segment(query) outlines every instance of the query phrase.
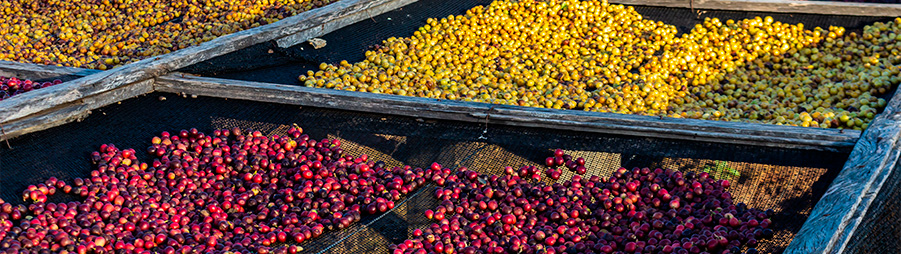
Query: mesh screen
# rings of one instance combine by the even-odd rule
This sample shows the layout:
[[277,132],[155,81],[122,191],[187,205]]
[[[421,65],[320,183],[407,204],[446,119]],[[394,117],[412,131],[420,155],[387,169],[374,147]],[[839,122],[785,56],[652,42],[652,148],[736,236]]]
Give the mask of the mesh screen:
[[[780,252],[791,240],[847,159],[847,154],[707,143],[651,138],[630,137],[549,129],[504,127],[489,124],[431,120],[305,107],[203,97],[193,98],[161,93],[152,93],[96,110],[82,122],[72,123],[11,139],[8,145],[0,143],[0,198],[13,202],[21,202],[21,192],[26,186],[54,176],[66,181],[87,175],[91,169],[89,153],[104,143],[114,143],[117,147],[141,150],[149,145],[150,138],[162,131],[176,131],[193,127],[208,132],[216,128],[251,128],[267,134],[282,134],[295,122],[314,138],[340,138],[347,152],[354,155],[365,153],[390,165],[408,165],[424,167],[436,161],[446,166],[464,166],[486,173],[501,173],[504,166],[540,165],[554,148],[562,148],[572,155],[586,157],[590,174],[607,175],[618,167],[658,167],[695,171],[724,165],[737,171],[740,175],[722,174],[733,180],[732,191],[737,200],[748,203],[751,207],[772,208],[778,212],[774,219],[776,238],[762,243],[763,252]],[[387,244],[402,242],[413,229],[429,225],[422,212],[436,205],[431,189],[426,188],[398,204],[394,210],[382,216],[368,216],[348,229],[330,232],[303,245],[308,253],[387,253]],[[51,201],[61,201],[68,197],[59,195],[52,196]],[[139,153],[139,159],[145,160],[143,153]],[[569,179],[568,172],[560,179]]]
[[[390,165],[426,166],[435,161],[450,166],[465,166],[485,173],[499,173],[503,166],[539,165],[553,148],[564,148],[572,155],[585,157],[589,162],[589,174],[606,175],[618,167],[658,167],[694,171],[724,165],[737,171],[740,175],[722,174],[733,179],[732,191],[736,199],[753,207],[775,209],[776,238],[762,242],[760,249],[765,253],[779,253],[786,247],[843,165],[847,154],[691,142],[568,132],[558,130],[502,127],[489,125],[427,120],[313,108],[210,98],[182,98],[176,95],[154,93],[97,110],[83,122],[73,123],[13,139],[8,145],[0,143],[0,198],[14,202],[20,201],[20,193],[26,186],[53,176],[66,180],[87,175],[91,168],[87,155],[101,143],[114,143],[119,147],[140,149],[149,145],[149,139],[163,130],[174,131],[194,127],[206,131],[216,128],[252,128],[270,134],[283,134],[292,123],[298,123],[314,138],[339,138],[350,154],[365,153]],[[428,19],[461,14],[474,6],[490,4],[489,0],[461,0],[455,1],[421,0],[407,6],[362,21],[323,36],[329,45],[317,51],[305,43],[286,49],[278,48],[274,42],[263,43],[187,67],[180,71],[208,76],[296,85],[299,73],[316,69],[320,62],[361,61],[364,51],[390,37],[409,36]],[[431,223],[421,214],[438,204],[431,194],[434,187],[424,187],[401,202],[392,211],[380,216],[367,216],[347,229],[329,232],[303,245],[307,253],[387,253],[389,244],[404,241],[415,228],[423,228]],[[680,32],[687,32],[706,17],[735,20],[760,16],[772,16],[778,21],[794,23],[803,22],[808,28],[838,25],[853,31],[878,21],[888,21],[892,18],[848,16],[831,16],[724,11],[693,11],[688,9],[638,6],[636,10],[646,18],[677,26]],[[901,228],[885,221],[896,221],[901,191],[897,186],[900,177],[897,173],[892,176],[883,192],[852,239],[851,249],[861,252],[895,253],[900,246]],[[51,197],[51,202],[68,199],[61,193]],[[566,170],[562,179],[567,179],[572,174]]]
[[848,253],[897,253],[901,248],[901,225],[896,222],[901,221],[901,189],[901,165],[896,165],[893,173],[888,178],[880,193],[879,193],[866,214],[860,225],[852,236],[847,247]]
[[[451,15],[460,15],[475,6],[491,4],[491,0],[457,0],[453,1],[431,0],[420,0],[404,7],[364,20],[322,36],[327,42],[327,46],[318,50],[305,43],[285,49],[280,48],[273,42],[260,44],[187,67],[179,71],[206,76],[286,84],[299,84],[297,77],[308,70],[318,70],[318,65],[323,62],[335,64],[343,60],[353,63],[364,60],[363,53],[371,47],[390,37],[411,37],[418,27],[425,25],[428,18],[442,18]],[[861,31],[864,26],[879,22],[892,21],[890,17],[842,16],[753,12],[694,10],[683,8],[675,8],[636,6],[635,9],[646,19],[657,20],[677,27],[680,33],[688,32],[697,24],[702,23],[704,18],[732,19],[737,20],[757,17],[772,16],[774,20],[789,23],[804,23],[806,28],[840,26],[847,28],[847,32]]]
[[[816,202],[828,186],[837,171],[824,168],[800,167],[729,161],[729,167],[741,172],[740,176],[724,176],[737,182],[730,190],[738,201],[747,203],[754,207],[773,208],[777,213],[772,219],[778,223],[773,229],[776,233],[774,238],[763,242],[758,248],[762,253],[781,253],[789,244],[806,219]],[[424,229],[434,222],[424,219],[423,212],[438,205],[438,200],[431,196],[435,188],[431,188],[407,199],[406,203],[388,214],[382,219],[375,221],[360,232],[347,239],[344,243],[326,251],[324,253],[382,253],[388,253],[387,245],[399,243],[407,238],[398,238],[396,234],[401,233],[411,237],[414,229]],[[677,169],[696,172],[706,167],[712,168],[720,160],[663,157],[591,151],[579,151],[567,150],[568,154],[584,157],[590,162],[588,175],[608,176],[618,167],[646,166]],[[540,149],[518,153],[493,142],[462,144],[450,150],[449,156],[458,158],[473,155],[460,164],[484,173],[503,174],[502,169],[504,165],[541,165],[528,157],[537,159],[546,157],[549,151]],[[344,249],[339,246],[368,246],[363,249]],[[559,182],[572,176],[573,172],[565,171]],[[460,162],[456,158],[451,161]]]

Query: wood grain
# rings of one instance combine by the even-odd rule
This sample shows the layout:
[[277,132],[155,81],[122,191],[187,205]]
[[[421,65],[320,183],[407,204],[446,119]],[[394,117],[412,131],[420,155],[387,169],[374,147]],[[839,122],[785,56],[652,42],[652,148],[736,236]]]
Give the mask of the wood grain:
[[[692,4],[695,9],[727,10],[790,13],[824,14],[835,15],[872,16],[893,17],[901,16],[901,4],[858,3],[854,2],[810,1],[782,0],[695,0]],[[690,0],[610,0],[609,2],[618,4],[689,8],[690,6]]]
[[63,104],[111,90],[126,85],[160,76],[181,68],[256,44],[284,37],[322,25],[336,18],[344,17],[359,12],[366,12],[367,8],[395,0],[343,0],[332,4],[301,13],[274,23],[222,36],[207,42],[160,56],[152,57],[111,70],[97,73],[62,84],[16,96],[0,102],[0,123],[4,123]]
[[901,137],[901,90],[898,90],[893,96],[883,113],[874,119],[856,144],[842,170],[819,201],[804,224],[787,249],[785,253],[843,253],[848,242],[888,177],[896,168],[901,150],[901,142],[898,142]]
[[[845,151],[853,146],[853,150],[846,164],[789,247],[786,253],[841,253],[889,175],[893,173],[901,153],[901,91],[896,92],[886,109],[871,124],[869,129],[858,139],[860,132],[757,124],[667,118],[577,111],[569,111],[411,97],[353,92],[254,82],[187,76],[183,74],[171,74],[158,78],[152,87],[149,80],[80,99],[4,125],[7,134],[3,139],[64,124],[85,116],[92,110],[127,98],[154,91],[168,92],[257,101],[429,118],[475,122],[483,122],[487,119],[491,124],[560,129],[648,137],[749,145],[836,151]],[[78,69],[56,68],[51,70],[27,69],[14,63],[0,67],[0,71],[58,74],[81,73]]]
[[90,114],[92,110],[96,109],[153,91],[152,80],[145,80],[96,95],[84,98],[37,113],[16,121],[2,124],[5,135],[0,135],[0,140],[10,139],[25,134],[43,130],[58,126],[74,121],[79,121]]
[[355,92],[255,82],[220,79],[177,74],[159,77],[155,86],[157,91],[276,103],[319,107],[427,118],[473,122],[484,122],[487,117],[489,122],[515,126],[537,127],[649,137],[678,139],[696,141],[778,147],[849,152],[856,142],[860,132],[772,125],[684,119],[578,111],[570,111],[469,102]]
[[391,1],[372,1],[370,6],[365,7],[365,11],[358,11],[348,12],[345,16],[336,17],[320,25],[284,37],[276,40],[277,45],[282,48],[286,48],[294,46],[307,41],[308,40],[331,32],[346,26],[381,14],[407,5],[418,0],[393,0]]
[[707,132],[792,138],[822,141],[855,142],[860,135],[860,131],[813,128],[801,128],[768,124],[716,121],[707,121],[692,119],[687,119],[620,114],[579,111],[574,110],[566,111],[551,109],[499,105],[494,107],[494,111],[509,115],[525,118],[533,118],[565,120],[584,122],[605,122],[623,125],[642,125],[647,127],[662,128],[693,129]]
[[72,76],[81,77],[101,72],[97,70],[77,68],[46,65],[44,65],[23,63],[0,60],[0,76],[15,77],[25,79],[39,80],[42,79],[51,79],[63,76]]

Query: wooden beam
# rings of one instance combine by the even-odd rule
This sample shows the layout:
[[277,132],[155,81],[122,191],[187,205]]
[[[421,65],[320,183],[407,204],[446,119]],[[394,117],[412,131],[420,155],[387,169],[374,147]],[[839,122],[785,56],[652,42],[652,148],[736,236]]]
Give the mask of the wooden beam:
[[[362,110],[367,112],[390,113],[422,117],[475,122],[488,118],[490,122],[516,126],[554,128],[625,135],[680,139],[697,141],[836,151],[849,151],[860,135],[860,131],[793,127],[758,124],[669,118],[577,111],[571,111],[454,101],[444,101],[432,99],[388,95],[368,94],[327,89],[319,89],[251,82],[195,77],[189,76],[185,78],[222,85],[216,90],[228,92],[234,87],[227,84],[246,84],[243,88],[258,87],[264,91],[255,95],[264,96],[268,93],[279,92],[271,89],[281,87],[285,90],[302,93],[307,97],[294,98],[295,101],[256,97],[245,97],[225,95],[221,97],[326,107],[350,110],[359,110],[359,105],[343,103],[347,100],[367,100],[371,102]],[[98,72],[93,70],[6,62],[0,62],[0,73],[20,73],[27,76],[84,75]],[[36,121],[24,121],[28,117],[16,120],[18,126],[26,122],[40,123]],[[167,92],[193,92],[189,89],[171,89]],[[204,91],[206,96],[218,96],[212,91]],[[36,130],[29,126],[27,130]]]
[[324,35],[359,21],[372,18],[381,14],[407,5],[418,0],[393,0],[391,1],[376,1],[370,2],[374,5],[365,8],[365,11],[349,11],[344,15],[332,19],[320,25],[281,38],[276,41],[277,45],[282,48],[286,48],[294,46],[307,41],[313,38]]
[[326,24],[335,19],[362,12],[366,14],[369,8],[397,0],[342,0],[325,6],[307,11],[274,23],[222,36],[207,42],[160,56],[152,57],[111,70],[97,73],[62,84],[16,96],[0,102],[0,124],[4,124],[23,117],[83,98],[102,93],[130,84],[161,76],[175,70],[256,44],[273,40],[308,30]]
[[901,102],[901,90],[898,90],[893,96],[883,113],[876,117],[863,133],[844,166],[825,194],[818,202],[801,229],[790,244],[785,253],[843,253],[851,237],[889,176],[898,165],[899,155],[901,155]]
[[0,140],[5,140],[29,133],[43,130],[58,126],[74,121],[83,119],[89,115],[93,110],[140,95],[152,92],[153,86],[152,87],[153,80],[146,80],[129,85],[120,87],[110,91],[84,98],[31,115],[26,118],[3,124],[3,135],[0,135]]
[[77,68],[45,65],[21,63],[17,62],[5,61],[0,60],[0,76],[4,76],[13,77],[36,80],[45,79],[51,79],[66,76],[81,77],[101,72],[98,70]]
[[626,126],[641,126],[664,129],[693,129],[706,132],[744,135],[778,137],[821,141],[850,142],[850,148],[860,135],[860,131],[816,128],[801,128],[768,124],[745,123],[741,122],[711,121],[662,117],[645,116],[622,114],[592,112],[573,110],[561,111],[563,110],[527,107],[505,106],[495,106],[494,112],[499,112],[506,115],[522,118],[528,118],[573,121],[589,123],[594,122],[606,122]]
[[178,93],[223,98],[248,100],[253,101],[318,107],[399,115],[410,115],[411,112],[415,112],[426,106],[430,106],[429,110],[411,116],[435,118],[440,117],[446,120],[469,121],[477,121],[483,119],[469,114],[473,112],[487,112],[490,108],[490,104],[474,103],[466,103],[455,101],[441,101],[425,98],[396,96],[392,95],[352,92],[339,90],[312,88],[298,86],[223,79],[185,75],[174,73],[157,79],[154,86],[156,91],[163,92]]
[[517,126],[538,127],[648,137],[749,145],[834,151],[848,151],[855,145],[860,131],[842,131],[830,129],[809,128],[760,124],[665,118],[646,116],[577,111],[569,111],[469,102],[441,100],[425,98],[354,92],[338,90],[201,77],[178,74],[173,74],[158,78],[155,87],[156,91],[286,104],[310,106],[416,117],[473,122],[488,122]]
[[895,17],[901,16],[901,4],[860,3],[852,2],[814,1],[782,0],[695,0],[692,4],[690,0],[609,0],[610,3],[633,5],[688,8],[701,9],[767,12],[788,13],[823,14],[832,15],[841,15]]
[[[814,149],[840,151],[850,148],[861,132],[825,129],[797,128],[758,124],[703,121],[688,119],[662,118],[643,116],[576,111],[569,111],[453,101],[445,101],[423,98],[359,93],[326,89],[318,89],[260,83],[192,77],[198,79],[207,79],[219,84],[246,83],[250,86],[259,86],[268,91],[268,87],[284,87],[289,90],[298,89],[311,96],[300,101],[290,102],[249,97],[244,99],[319,106],[318,102],[330,104],[332,108],[356,110],[354,104],[338,105],[334,101],[342,102],[347,99],[360,100],[375,96],[366,109],[370,112],[384,113],[386,108],[401,106],[395,113],[407,116],[411,112],[423,117],[465,121],[483,121],[487,117],[491,122],[517,126],[555,128],[559,126],[573,130],[596,132],[603,130],[607,133],[625,135],[632,135],[711,142],[720,142],[724,139],[735,139],[726,143],[738,142],[742,144],[791,148],[820,147]],[[18,73],[28,76],[52,77],[56,75],[87,75],[98,71],[85,69],[5,62],[0,62],[0,73]],[[31,116],[15,121],[15,128],[11,129],[36,130],[38,128],[24,126],[23,123],[43,123],[36,120],[25,121]],[[74,118],[81,116],[72,112],[57,115]],[[327,99],[333,91],[340,99]],[[187,90],[171,90],[168,92],[191,92]],[[319,95],[325,95],[326,101],[320,101]],[[436,106],[444,107],[447,112],[442,112]],[[45,119],[47,115],[36,115]],[[423,111],[419,108],[432,109]],[[231,88],[223,88],[224,92]],[[99,108],[95,106],[89,110]]]

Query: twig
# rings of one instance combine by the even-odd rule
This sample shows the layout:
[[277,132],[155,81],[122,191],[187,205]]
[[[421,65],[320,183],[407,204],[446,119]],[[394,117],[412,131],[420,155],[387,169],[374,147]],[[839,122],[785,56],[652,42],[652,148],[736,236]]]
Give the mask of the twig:
[[693,6],[693,0],[689,0],[690,10],[691,8],[691,13],[695,14],[693,13],[695,13]]
[[0,133],[2,133],[2,137],[4,140],[8,148],[11,149],[11,146],[8,139],[7,140],[5,130],[2,125],[0,125]]
[[490,112],[493,110],[494,106],[493,104],[487,111],[486,113],[485,120],[485,127],[482,133],[478,138],[479,140],[486,139],[487,139],[487,137],[486,135],[488,131],[488,123],[490,115]]

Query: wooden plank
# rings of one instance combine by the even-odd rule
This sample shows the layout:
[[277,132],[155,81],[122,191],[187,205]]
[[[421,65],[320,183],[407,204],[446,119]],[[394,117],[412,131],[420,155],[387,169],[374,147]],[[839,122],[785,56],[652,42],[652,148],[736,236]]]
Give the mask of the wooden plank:
[[81,77],[101,72],[97,70],[77,68],[56,66],[33,64],[5,61],[0,60],[0,76],[17,77],[17,78],[37,80],[44,79],[51,79],[63,76],[70,76]]
[[[377,97],[367,108],[369,112],[385,112],[385,108],[400,107],[395,113],[406,115],[410,112],[417,113],[419,117],[425,117],[467,121],[480,121],[491,114],[490,121],[515,126],[560,128],[583,131],[603,131],[613,134],[682,139],[709,142],[724,142],[723,139],[731,139],[730,143],[738,142],[749,145],[774,146],[788,148],[804,148],[819,147],[818,150],[847,151],[852,147],[860,133],[859,131],[842,131],[831,129],[800,128],[775,125],[682,119],[577,111],[571,111],[465,102],[451,102],[422,98],[370,94]],[[0,65],[0,70],[27,71],[32,73],[75,74],[85,73],[84,69],[15,63],[10,62],[6,65]],[[365,96],[358,93],[325,89],[313,89],[307,93],[315,96],[303,100],[314,103],[318,98],[314,95],[323,95],[333,91],[341,95],[351,94],[341,99],[360,100]],[[459,104],[455,107],[447,107],[448,111],[442,112],[424,111],[420,108],[435,109],[435,104],[444,106]],[[344,105],[332,104],[333,108],[357,110],[355,104]],[[413,100],[411,105],[398,105],[397,100]],[[242,82],[216,79],[209,79],[223,84]],[[269,87],[281,85],[245,82],[260,86]],[[292,103],[283,101],[260,99],[267,102]],[[303,87],[283,86],[290,89]],[[261,98],[245,98],[252,100]]]
[[[699,131],[694,129],[664,128],[650,127],[643,124],[633,125],[627,125],[602,122],[589,122],[512,116],[491,114],[489,118],[498,123],[514,126],[549,128],[574,131],[591,132],[657,138],[663,138],[705,142],[775,147],[793,149],[801,149],[820,150],[838,152],[846,152],[856,143],[849,141],[828,141],[766,136]],[[694,120],[702,122],[708,122],[708,120]]]
[[418,115],[412,115],[419,117],[442,117],[447,120],[468,121],[477,121],[482,119],[469,113],[473,112],[487,112],[490,108],[490,104],[467,104],[457,101],[441,101],[433,99],[414,97],[406,97],[381,94],[361,93],[329,89],[311,88],[298,86],[223,79],[176,74],[171,74],[156,79],[155,90],[160,92],[181,93],[204,96],[265,102],[339,109],[400,115],[409,115],[418,111],[425,106],[431,107]]
[[564,111],[552,109],[532,108],[504,105],[496,105],[493,112],[499,112],[508,115],[514,115],[523,118],[570,120],[585,122],[606,122],[624,125],[641,125],[649,127],[662,128],[691,129],[708,132],[715,132],[762,136],[784,137],[813,140],[847,142],[852,146],[860,135],[861,131],[815,128],[801,128],[768,124],[718,121],[704,121],[693,119],[683,119],[677,118],[590,112],[584,111]]
[[288,48],[307,41],[310,39],[332,32],[348,25],[353,24],[362,20],[371,18],[381,14],[407,5],[418,0],[397,0],[384,2],[376,6],[373,6],[364,11],[356,12],[337,18],[318,26],[286,36],[275,41],[280,48]]
[[[667,138],[679,138],[699,141],[716,142],[720,139],[731,137],[727,133],[739,134],[732,138],[759,136],[761,137],[743,140],[744,144],[763,145],[770,143],[782,143],[780,147],[799,148],[798,144],[827,147],[850,147],[859,135],[857,131],[841,131],[829,129],[788,128],[781,126],[758,124],[692,120],[692,119],[658,118],[654,117],[577,111],[566,111],[537,108],[528,108],[505,105],[493,105],[481,103],[445,102],[444,104],[462,103],[465,107],[456,108],[452,111],[429,116],[424,113],[420,117],[442,118],[467,121],[477,121],[493,113],[491,121],[515,126],[567,128],[573,130],[590,131],[605,130],[611,134],[634,135],[636,131],[644,134],[639,136],[649,136]],[[24,72],[45,76],[70,74],[81,75],[97,71],[84,69],[6,62],[6,65],[0,65],[0,71]],[[439,100],[386,95],[376,95],[384,98],[373,102],[370,112],[385,112],[378,103],[400,99],[409,99],[420,100],[416,107],[432,108],[436,102],[441,104]],[[792,138],[779,138],[780,133],[789,133]],[[337,91],[356,95],[347,99],[359,99],[358,93]],[[338,106],[334,108],[353,109],[354,105]],[[403,108],[408,111],[421,112],[418,108]],[[696,132],[707,132],[709,135],[696,135]],[[319,88],[312,94],[321,94]],[[220,80],[224,83],[229,83],[233,81]],[[273,84],[260,84],[266,87]],[[407,112],[397,112],[403,115]],[[761,141],[762,137],[768,140]],[[316,99],[311,97],[308,101]],[[693,131],[685,131],[686,128]]]
[[274,23],[222,36],[207,42],[160,56],[152,57],[111,70],[97,73],[55,86],[31,92],[0,101],[0,125],[56,106],[101,93],[126,85],[160,76],[183,67],[256,44],[280,38],[310,29],[358,12],[366,12],[372,7],[397,0],[343,0],[332,4],[301,13]]
[[893,96],[883,113],[876,117],[862,135],[842,170],[819,201],[799,232],[784,253],[843,253],[851,237],[884,184],[888,176],[892,174],[898,163],[901,147],[901,90],[898,90]]
[[608,2],[619,4],[687,8],[701,9],[768,12],[820,14],[835,15],[872,16],[895,17],[901,16],[901,4],[858,3],[852,2],[810,1],[784,0],[695,0],[692,4],[690,0],[611,0]]
[[518,126],[539,127],[636,136],[777,147],[837,151],[848,151],[856,143],[859,132],[818,129],[798,127],[685,119],[674,119],[645,116],[575,111],[566,111],[480,103],[344,91],[296,86],[190,76],[179,74],[173,74],[158,78],[155,87],[157,91],[287,104],[330,108],[417,117],[474,122],[484,122],[487,117],[489,122]]
[[3,129],[4,134],[0,136],[0,141],[29,133],[43,130],[58,126],[74,121],[79,121],[91,113],[91,111],[96,109],[153,91],[153,80],[145,80],[96,95],[76,100],[76,101],[49,109],[22,119],[1,125]]

